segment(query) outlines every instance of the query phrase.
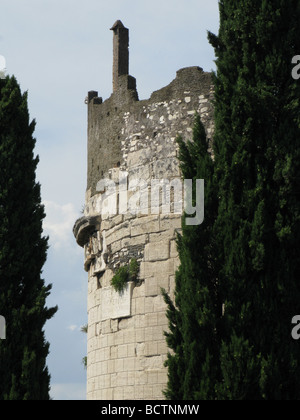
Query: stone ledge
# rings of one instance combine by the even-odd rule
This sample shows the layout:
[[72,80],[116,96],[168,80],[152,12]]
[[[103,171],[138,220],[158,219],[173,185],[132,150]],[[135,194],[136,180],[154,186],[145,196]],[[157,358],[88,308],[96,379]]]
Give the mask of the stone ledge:
[[82,247],[84,247],[86,243],[88,243],[90,236],[97,230],[99,230],[100,218],[100,216],[96,216],[92,217],[83,217],[77,220],[73,228],[73,233],[76,239],[77,244]]

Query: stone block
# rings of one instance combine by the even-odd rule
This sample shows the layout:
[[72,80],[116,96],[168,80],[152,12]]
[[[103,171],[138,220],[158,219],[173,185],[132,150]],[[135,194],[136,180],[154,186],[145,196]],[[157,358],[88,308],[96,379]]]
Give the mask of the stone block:
[[158,294],[159,290],[158,284],[156,279],[154,277],[150,277],[145,280],[145,295],[146,297],[155,296]]
[[141,385],[145,385],[147,382],[147,377],[146,373],[142,371],[138,371],[137,373],[136,371],[135,378],[135,383],[137,386]]
[[121,214],[116,216],[112,219],[113,226],[114,225],[116,226],[122,223],[124,218],[125,217]]
[[164,339],[165,340],[158,341],[157,343],[158,351],[157,349],[158,353],[158,354],[163,355],[168,355],[166,354],[170,351],[169,350],[167,346],[166,340]]
[[136,334],[136,343],[143,343],[145,340],[145,332],[144,328],[139,328],[135,330]]
[[165,260],[169,259],[170,249],[169,241],[161,241],[159,242],[150,243],[146,245],[144,255],[145,261],[154,262]]
[[120,239],[119,241],[113,242],[111,245],[111,250],[112,254],[114,254],[118,252],[123,248],[122,243],[122,242]]
[[156,296],[161,295],[161,289],[163,289],[167,291],[169,290],[169,275],[166,271],[166,273],[158,273],[154,276],[156,277],[147,278],[145,281],[145,296],[147,297],[152,296]]
[[122,345],[118,346],[117,357],[120,358],[126,358],[127,356],[127,345],[125,344],[126,345]]
[[111,320],[111,329],[112,333],[113,333],[119,330],[119,323],[118,319],[114,319],[116,320]]
[[131,281],[127,286],[122,293],[119,293],[114,290],[113,287],[109,287],[101,289],[101,317],[102,321],[106,320],[117,319],[123,318],[131,316],[131,300],[133,287],[133,283]]
[[124,400],[124,388],[119,386],[118,386],[114,388],[114,394],[113,392],[114,397],[113,400]]
[[150,233],[159,232],[160,230],[159,221],[158,216],[144,216],[146,217],[141,217],[133,221],[131,225],[131,236],[133,237]]
[[115,372],[115,360],[108,360],[107,364],[108,368],[108,374],[111,374]]
[[116,359],[115,361],[115,365],[116,373],[119,373],[124,371],[124,367],[125,359]]
[[157,262],[149,262],[145,261],[141,263],[140,270],[140,275],[141,279],[146,279],[150,277],[154,277],[159,278],[163,276],[172,275],[174,274],[174,260],[172,259],[168,259],[168,260]]
[[145,315],[145,322],[147,327],[156,326],[158,325],[158,314],[156,313],[149,313]]
[[145,302],[144,313],[146,314],[155,312],[154,311],[154,297],[152,296],[148,296],[146,297],[145,298]]
[[122,240],[122,248],[132,247],[133,246],[145,244],[147,239],[147,237],[144,233],[144,235],[142,235],[134,237],[129,237]]
[[118,349],[117,345],[113,345],[115,346],[111,346],[110,349],[110,359],[112,360],[117,359],[117,353]]
[[133,304],[134,308],[133,307],[133,312],[135,315],[138,314],[144,314],[145,312],[145,297],[141,297],[133,300]]
[[163,356],[158,354],[151,357],[148,357],[145,362],[145,369],[148,370],[159,370],[162,368],[163,364]]
[[167,370],[162,370],[164,371],[159,371],[157,374],[157,383],[160,384],[166,384],[168,380]]
[[[134,394],[134,386],[129,386],[130,385],[134,385],[134,383],[129,384],[129,378],[128,381],[128,387],[127,385],[124,389],[124,392],[123,397],[125,401],[132,400],[132,398]],[[106,401],[108,401],[107,399]]]
[[175,238],[175,235],[172,233],[174,232],[166,231],[161,231],[161,232],[149,234],[149,242],[152,243],[157,242],[168,241]]
[[145,385],[144,388],[144,399],[149,401],[153,400],[154,390],[155,387],[152,385]]
[[135,376],[134,367],[131,372],[128,372],[128,385],[131,392],[130,400],[131,398],[132,400],[132,394],[133,396],[132,392],[133,388],[130,386],[135,384]]
[[155,370],[153,371],[149,371],[146,373],[147,377],[147,384],[151,384],[155,385],[157,384],[158,376],[158,372],[160,372]]
[[167,307],[162,294],[159,294],[159,295],[153,298],[153,312],[160,314],[161,313],[165,313],[167,309]]
[[136,315],[134,318],[135,325],[135,329],[144,328],[145,326],[145,315],[143,314],[141,315]]
[[106,244],[107,246],[126,237],[130,236],[130,226],[128,221],[127,221],[107,231],[105,237]]
[[178,256],[177,245],[175,240],[172,240],[170,243],[170,258],[177,258]]
[[159,341],[163,341],[165,338],[164,333],[166,328],[163,326],[158,326],[154,328],[153,329],[152,336],[153,340],[159,342]]
[[107,334],[111,333],[111,324],[110,319],[106,319],[105,321],[102,317],[102,322],[101,324],[102,334]]
[[[136,356],[135,343],[135,333],[133,330],[132,334],[133,333],[132,337],[134,337],[133,341],[132,339],[131,342],[131,343],[127,345],[127,347],[128,357],[131,358]],[[128,367],[127,368],[128,370]]]
[[145,295],[145,287],[144,283],[143,283],[139,285],[135,287],[134,286],[132,297],[133,299],[141,297],[144,297]]
[[[157,342],[149,342],[145,343],[145,356],[148,358],[152,356],[158,355],[158,346]],[[145,362],[147,361],[144,358],[144,364],[145,368],[149,368],[149,364]]]
[[136,346],[136,355],[137,357],[144,356],[145,352],[145,344],[144,342],[142,343],[138,343]]
[[117,380],[118,386],[122,387],[126,387],[128,383],[128,373],[126,372],[120,372],[118,373],[117,374]]
[[129,318],[123,318],[118,320],[118,329],[121,330],[126,330],[130,331],[134,326],[134,319],[131,317],[127,317]]
[[151,326],[152,327],[145,327],[145,343],[149,342],[153,342],[154,341],[155,329],[155,328]]
[[161,215],[160,220],[160,230],[162,231],[169,230],[173,231],[177,229],[181,229],[181,223],[182,225],[181,219],[181,215]]
[[119,331],[115,333],[115,345],[118,346],[124,344],[124,331]]
[[[110,389],[104,389],[102,392],[101,400],[108,401],[114,400],[113,399],[113,388],[108,388]],[[99,401],[99,398],[95,398],[98,399]]]

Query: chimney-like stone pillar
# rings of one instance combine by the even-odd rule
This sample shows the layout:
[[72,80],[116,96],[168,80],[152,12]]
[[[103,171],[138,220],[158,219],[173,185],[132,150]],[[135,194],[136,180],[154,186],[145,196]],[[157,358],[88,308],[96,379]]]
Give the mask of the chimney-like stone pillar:
[[129,30],[124,27],[123,23],[119,20],[117,20],[111,29],[114,33],[113,46],[113,92],[115,93],[118,89],[118,84],[119,76],[125,75],[129,75]]

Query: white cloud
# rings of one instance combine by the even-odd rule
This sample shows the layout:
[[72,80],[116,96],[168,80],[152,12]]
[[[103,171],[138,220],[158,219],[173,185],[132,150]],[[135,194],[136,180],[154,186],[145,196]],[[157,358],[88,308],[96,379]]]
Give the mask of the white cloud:
[[50,396],[53,400],[86,400],[86,384],[84,383],[55,383],[51,385]]
[[74,331],[78,330],[80,328],[76,325],[71,325],[67,327],[68,329],[69,330],[73,332]]
[[43,226],[46,235],[49,235],[50,240],[50,244],[56,249],[60,249],[68,247],[74,247],[74,238],[72,233],[72,229],[76,220],[79,216],[77,211],[75,209],[72,203],[61,205],[51,201],[44,201],[46,216]]

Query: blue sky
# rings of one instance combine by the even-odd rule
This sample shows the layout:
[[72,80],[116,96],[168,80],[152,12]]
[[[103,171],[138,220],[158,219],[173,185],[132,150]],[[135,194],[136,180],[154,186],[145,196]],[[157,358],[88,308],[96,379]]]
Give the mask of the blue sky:
[[83,252],[76,244],[72,234],[72,228],[84,205],[86,182],[87,123],[85,98],[89,90],[97,90],[105,100],[112,93],[112,33],[109,29],[118,18],[130,29],[130,74],[136,78],[140,100],[148,98],[152,92],[170,83],[180,68],[197,65],[208,71],[214,69],[214,52],[207,40],[207,30],[218,33],[219,12],[217,0],[150,0],[116,0],[112,1],[96,0],[1,0],[0,27],[0,54],[6,58],[7,73],[16,76],[23,91],[28,90],[30,114],[37,122],[35,135],[37,139],[36,153],[41,157],[36,177],[42,186],[42,199],[45,205],[47,215],[44,225],[45,233],[50,236],[50,249],[44,270],[46,284],[53,283],[52,293],[48,301],[48,306],[59,306],[58,314],[46,324],[46,335],[50,345],[48,364],[51,376],[51,395],[53,399],[68,400],[85,399],[86,376],[81,360],[86,355],[86,337],[80,330],[81,326],[87,323],[87,275],[83,269]]

